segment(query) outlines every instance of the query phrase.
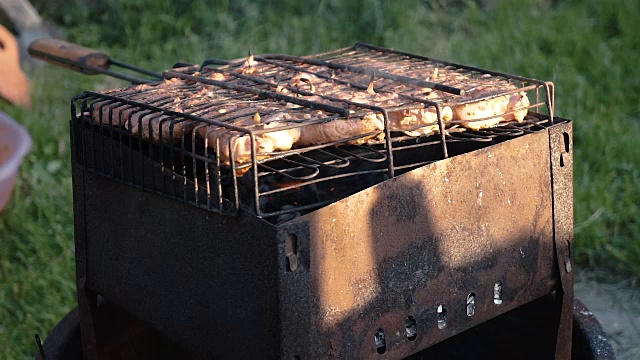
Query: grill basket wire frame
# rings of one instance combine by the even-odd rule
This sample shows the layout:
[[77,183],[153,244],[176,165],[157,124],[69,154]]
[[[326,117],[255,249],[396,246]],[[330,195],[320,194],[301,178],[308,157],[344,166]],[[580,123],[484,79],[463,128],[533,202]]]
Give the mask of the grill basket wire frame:
[[[116,140],[118,149],[100,144],[101,151],[109,151],[109,163],[96,164],[95,154],[86,154],[84,146],[78,158],[87,169],[221,214],[236,215],[241,207],[274,223],[292,219],[291,215],[309,212],[363,189],[352,184],[360,182],[367,186],[424,165],[455,155],[455,144],[472,142],[482,147],[527,133],[543,130],[553,124],[554,87],[552,83],[465,66],[360,43],[352,47],[307,57],[268,55],[254,58],[258,65],[272,67],[274,74],[307,73],[333,83],[339,88],[367,89],[367,85],[358,82],[363,76],[381,80],[374,92],[395,93],[407,101],[391,109],[297,89],[293,97],[275,91],[281,83],[273,82],[269,76],[260,77],[236,71],[244,65],[215,67],[206,62],[201,66],[190,66],[164,71],[165,81],[182,80],[169,92],[162,94],[155,87],[114,91],[104,93],[86,92],[72,99],[72,118],[76,121]],[[370,111],[383,115],[385,140],[371,145],[348,145],[355,137],[330,143],[264,154],[257,149],[256,138],[266,133],[297,128],[342,118],[356,118]],[[485,100],[522,91],[534,96],[524,123],[509,122],[496,127],[475,131],[454,126],[446,129],[442,116],[442,107]],[[266,130],[260,125],[234,126],[232,114],[216,113],[231,104],[242,104],[240,113],[255,110],[264,117],[279,111],[307,112],[316,109],[324,110],[323,117]],[[438,131],[429,136],[413,137],[390,129],[388,112],[416,109],[433,108],[437,117]],[[352,192],[325,195],[323,199],[296,201],[279,209],[264,209],[270,198],[294,194],[301,189],[325,186],[339,180],[351,183]],[[141,157],[135,165],[132,157],[122,160],[122,147],[134,146],[145,156],[156,161],[168,175],[180,177],[184,183],[180,189],[145,179],[146,170],[140,170]],[[514,84],[514,89],[478,98],[466,98],[449,92],[471,93],[483,80]],[[460,74],[466,80],[452,81],[453,85],[434,83],[417,78],[416,72],[440,68],[441,80],[448,72]],[[215,144],[210,144],[209,136],[196,136],[204,127],[207,135],[214,129],[223,129],[231,137],[226,146],[230,159],[225,165],[219,156],[222,145],[218,136]],[[251,146],[250,162],[236,162],[232,145],[244,136],[249,137]],[[406,94],[415,90],[415,83],[441,89],[442,100],[433,101]],[[215,101],[188,106],[189,95],[209,89]],[[402,159],[405,152],[415,153],[416,148],[424,149],[422,158]],[[234,79],[225,82],[210,79],[213,73],[224,74]],[[304,100],[314,95],[323,98],[323,102]],[[131,117],[146,118],[132,125]],[[329,68],[333,76],[318,71]],[[88,138],[90,148],[94,148],[93,138]],[[273,181],[290,184],[273,186]],[[98,105],[98,120],[94,115]],[[128,118],[122,115],[128,110]]]

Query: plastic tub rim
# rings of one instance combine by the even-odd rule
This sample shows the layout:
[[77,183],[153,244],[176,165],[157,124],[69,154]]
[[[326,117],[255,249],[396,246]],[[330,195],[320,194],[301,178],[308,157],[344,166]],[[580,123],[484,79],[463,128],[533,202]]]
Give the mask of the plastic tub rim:
[[31,149],[32,143],[32,139],[28,132],[25,128],[4,112],[0,111],[0,124],[4,124],[14,132],[16,133],[16,137],[24,139],[17,144],[17,148],[12,153],[5,163],[0,164],[0,182],[5,180],[17,173],[18,169],[27,153]]

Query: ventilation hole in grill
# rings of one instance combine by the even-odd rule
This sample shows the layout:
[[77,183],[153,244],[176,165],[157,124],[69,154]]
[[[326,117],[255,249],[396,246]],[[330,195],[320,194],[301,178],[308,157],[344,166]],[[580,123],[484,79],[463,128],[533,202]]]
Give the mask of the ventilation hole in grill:
[[293,360],[301,360],[301,357],[297,355],[296,354],[293,358]]
[[285,253],[287,261],[287,271],[296,271],[298,267],[297,248],[297,236],[294,234],[288,234],[285,240]]
[[501,303],[502,305],[502,283],[501,281],[497,281],[494,285],[494,292],[493,290],[494,296],[493,295],[494,300],[494,304],[500,305]]
[[385,337],[383,329],[379,328],[374,336],[374,340],[376,348],[377,353],[380,354],[384,354],[386,351],[386,344]]
[[568,239],[567,241],[567,254],[568,256],[566,260],[565,258],[565,268],[567,272],[571,272],[572,271],[571,258],[572,254],[571,253],[571,243]]
[[438,306],[437,311],[437,320],[438,328],[443,330],[446,326],[447,321],[446,316],[447,318],[447,311],[442,304]]
[[560,154],[560,166],[563,167],[565,166],[565,157],[570,151],[570,137],[568,133],[564,132],[563,135],[564,149],[564,153]]
[[405,321],[405,325],[406,335],[409,341],[414,341],[417,337],[417,332],[416,321],[414,317],[412,316],[408,316],[408,317]]
[[472,292],[468,295],[466,305],[467,316],[471,317],[475,314],[475,310],[476,306],[475,301],[476,303],[476,296],[474,292]]

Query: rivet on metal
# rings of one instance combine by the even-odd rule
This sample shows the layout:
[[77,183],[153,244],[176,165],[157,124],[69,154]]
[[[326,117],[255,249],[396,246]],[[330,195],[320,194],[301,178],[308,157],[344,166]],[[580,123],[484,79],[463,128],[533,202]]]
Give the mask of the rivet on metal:
[[447,311],[444,307],[443,305],[439,305],[437,309],[437,320],[438,328],[443,330],[446,326],[446,315]]
[[414,317],[413,316],[409,316],[405,321],[405,327],[406,335],[409,341],[414,341],[417,337],[417,330],[416,321]]
[[475,310],[476,306],[475,303],[476,299],[475,296],[475,292],[474,294],[473,292],[469,294],[467,298],[467,308],[466,306],[467,312],[467,316],[471,317],[472,316],[475,314]]
[[40,338],[39,334],[35,334],[35,340],[38,347],[39,352],[41,360],[47,360],[47,358],[45,354],[41,339]]
[[379,328],[374,336],[374,340],[376,348],[376,350],[378,354],[382,354],[386,352],[386,342],[384,333],[383,329]]
[[494,304],[498,305],[502,304],[502,283],[501,281],[497,281],[494,285],[494,292],[493,290],[494,296]]

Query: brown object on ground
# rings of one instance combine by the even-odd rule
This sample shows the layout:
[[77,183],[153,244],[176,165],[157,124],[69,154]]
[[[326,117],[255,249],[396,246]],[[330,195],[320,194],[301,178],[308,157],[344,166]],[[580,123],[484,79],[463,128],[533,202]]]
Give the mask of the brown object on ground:
[[30,92],[30,85],[28,79],[20,67],[19,56],[19,49],[17,41],[11,33],[4,26],[0,25],[0,96],[10,103],[25,107],[29,107],[31,103]]

